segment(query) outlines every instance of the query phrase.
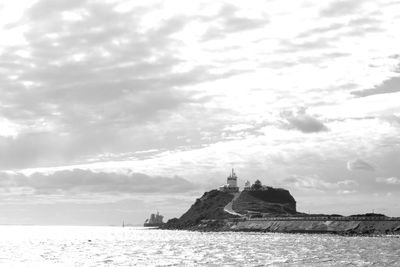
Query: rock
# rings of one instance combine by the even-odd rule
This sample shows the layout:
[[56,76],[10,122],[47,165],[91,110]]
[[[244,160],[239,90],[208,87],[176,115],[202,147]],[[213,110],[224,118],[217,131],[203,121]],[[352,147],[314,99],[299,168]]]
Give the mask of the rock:
[[173,229],[184,229],[200,224],[202,220],[204,220],[234,218],[235,216],[231,215],[228,213],[224,212],[224,207],[233,199],[233,195],[226,192],[222,192],[218,190],[213,190],[203,194],[201,198],[196,200],[194,204],[189,208],[189,210],[185,213],[178,219],[169,220],[162,228]]
[[[234,196],[230,193],[217,190],[213,190],[203,194],[201,198],[197,199],[187,212],[182,215],[179,219],[174,218],[168,221],[162,228],[173,229],[186,229],[198,225],[205,220],[221,220],[229,218],[235,218],[235,216],[224,211],[224,207],[230,202],[231,202]],[[253,211],[272,214],[270,215],[296,214],[296,202],[289,192],[288,190],[271,188],[266,189],[242,191],[240,195],[233,203],[233,210],[240,213],[244,214],[248,211]],[[211,226],[215,229],[215,224]]]

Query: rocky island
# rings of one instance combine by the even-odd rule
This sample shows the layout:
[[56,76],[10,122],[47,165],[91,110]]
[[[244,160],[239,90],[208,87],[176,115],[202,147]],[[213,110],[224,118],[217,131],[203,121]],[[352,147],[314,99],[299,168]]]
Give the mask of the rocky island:
[[252,185],[247,181],[243,190],[239,191],[237,184],[237,176],[233,170],[227,179],[227,183],[216,190],[212,190],[203,194],[180,218],[171,219],[160,228],[165,229],[175,229],[205,231],[250,231],[273,232],[304,233],[329,233],[349,235],[400,234],[400,218],[387,217],[381,214],[368,214],[348,216],[300,213],[296,209],[296,201],[287,189],[265,186],[258,180]]

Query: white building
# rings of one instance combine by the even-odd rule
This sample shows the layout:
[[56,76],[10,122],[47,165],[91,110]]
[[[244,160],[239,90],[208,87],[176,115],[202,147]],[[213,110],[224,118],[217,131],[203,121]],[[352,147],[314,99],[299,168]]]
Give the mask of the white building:
[[236,193],[234,192],[239,192],[239,188],[237,185],[237,178],[238,178],[234,171],[234,169],[233,168],[231,173],[227,178],[227,184],[223,185],[219,187],[219,190],[225,192],[231,192]]

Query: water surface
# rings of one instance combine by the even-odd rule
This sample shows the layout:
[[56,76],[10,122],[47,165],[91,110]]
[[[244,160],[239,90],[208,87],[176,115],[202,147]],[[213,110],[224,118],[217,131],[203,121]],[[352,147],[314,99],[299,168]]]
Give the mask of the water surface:
[[0,266],[7,266],[400,266],[400,239],[392,237],[345,237],[330,235],[262,233],[206,233],[182,231],[173,231],[126,227],[44,226],[0,226]]

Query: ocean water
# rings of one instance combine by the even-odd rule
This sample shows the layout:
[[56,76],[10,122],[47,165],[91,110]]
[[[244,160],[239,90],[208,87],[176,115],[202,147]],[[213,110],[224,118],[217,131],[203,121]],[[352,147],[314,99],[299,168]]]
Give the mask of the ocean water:
[[345,237],[330,235],[262,233],[206,233],[182,231],[173,231],[126,227],[87,227],[65,226],[0,226],[0,266],[137,266],[400,266],[400,238],[392,237]]

